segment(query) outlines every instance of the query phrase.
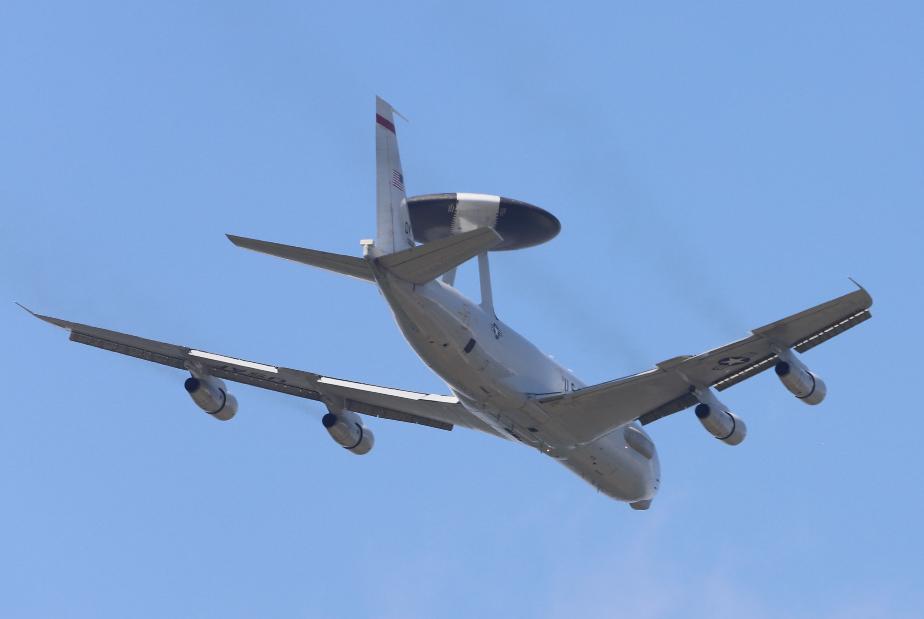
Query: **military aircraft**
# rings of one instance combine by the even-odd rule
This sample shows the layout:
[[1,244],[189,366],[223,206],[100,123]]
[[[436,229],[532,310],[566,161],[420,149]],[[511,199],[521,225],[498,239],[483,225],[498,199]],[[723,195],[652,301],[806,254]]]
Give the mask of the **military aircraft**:
[[[73,341],[187,371],[184,388],[198,407],[220,421],[231,420],[239,405],[223,381],[232,381],[322,402],[327,410],[321,422],[334,441],[353,454],[368,454],[375,440],[362,416],[414,423],[445,431],[460,426],[531,446],[570,469],[602,492],[637,509],[647,509],[661,484],[657,449],[642,426],[691,407],[707,432],[727,445],[739,445],[746,436],[745,423],[718,399],[717,393],[771,368],[788,391],[806,404],[819,404],[827,394],[824,382],[804,364],[799,355],[870,318],[871,296],[862,288],[755,330],[742,339],[694,356],[685,355],[668,359],[638,374],[588,386],[497,317],[493,304],[488,252],[521,249],[550,240],[561,230],[558,219],[544,210],[524,202],[494,195],[454,193],[407,197],[392,108],[386,101],[376,98],[376,239],[361,241],[361,258],[229,235],[233,245],[346,275],[376,285],[391,309],[399,329],[422,360],[447,383],[451,395],[419,393],[249,361],[37,314],[38,318],[68,330]],[[481,300],[473,302],[453,286],[457,267],[477,258]]]

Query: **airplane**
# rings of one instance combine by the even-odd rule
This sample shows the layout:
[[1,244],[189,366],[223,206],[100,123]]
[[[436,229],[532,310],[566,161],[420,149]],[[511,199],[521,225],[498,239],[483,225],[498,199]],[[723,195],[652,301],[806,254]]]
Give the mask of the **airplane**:
[[[660,463],[654,443],[643,427],[690,407],[706,431],[724,444],[739,445],[746,436],[746,424],[718,399],[717,394],[772,367],[785,389],[806,404],[818,405],[827,394],[826,384],[797,356],[870,318],[871,296],[856,281],[857,290],[752,331],[747,337],[700,354],[676,356],[640,373],[589,386],[507,325],[494,311],[488,255],[491,251],[516,250],[547,242],[562,228],[557,217],[534,205],[490,194],[454,193],[407,197],[391,104],[376,97],[376,238],[361,241],[362,257],[332,253],[231,235],[226,236],[238,247],[301,263],[375,284],[389,306],[400,331],[423,362],[446,382],[450,395],[420,393],[255,362],[153,340],[29,312],[37,318],[68,330],[73,341],[187,371],[184,387],[196,405],[217,420],[231,420],[239,405],[225,384],[227,380],[321,402],[327,408],[321,423],[334,441],[354,455],[368,454],[374,445],[374,433],[364,424],[363,415],[416,424],[447,431],[459,426],[530,446],[567,467],[601,492],[638,510],[648,509],[660,486]],[[480,285],[479,303],[468,298],[453,286],[457,267],[476,258]]]

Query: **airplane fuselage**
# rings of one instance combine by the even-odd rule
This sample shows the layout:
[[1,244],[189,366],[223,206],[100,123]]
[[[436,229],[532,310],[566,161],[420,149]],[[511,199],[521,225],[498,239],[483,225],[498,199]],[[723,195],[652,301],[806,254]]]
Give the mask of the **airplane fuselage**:
[[558,461],[609,496],[631,503],[650,500],[659,488],[660,469],[657,454],[652,445],[649,454],[640,453],[627,442],[625,432],[636,432],[648,439],[639,425],[619,427],[587,444],[578,444],[564,427],[548,416],[534,401],[535,395],[557,393],[585,387],[584,383],[483,307],[467,298],[456,289],[438,280],[422,285],[409,284],[380,271],[375,276],[404,336],[423,361],[446,382],[466,409],[501,435],[531,446]]

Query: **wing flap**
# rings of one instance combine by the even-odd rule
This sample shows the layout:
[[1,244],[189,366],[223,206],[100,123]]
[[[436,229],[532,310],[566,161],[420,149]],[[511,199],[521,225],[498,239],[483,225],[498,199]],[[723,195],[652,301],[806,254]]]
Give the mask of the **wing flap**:
[[647,425],[662,418],[689,408],[697,403],[696,397],[688,393],[669,401],[642,415],[638,418],[642,425]]
[[346,408],[351,411],[376,417],[418,424],[449,431],[453,429],[453,424],[433,420],[382,406],[374,405],[363,402],[347,399],[346,402]]
[[828,329],[843,322],[849,323],[853,317],[864,313],[870,318],[868,310],[872,303],[872,298],[866,290],[861,287],[855,291],[791,316],[754,330],[754,334],[776,342],[787,347],[793,347],[824,332]]
[[793,348],[801,353],[811,349],[818,345],[827,341],[833,337],[871,318],[872,316],[868,309],[862,311],[847,317],[833,324],[804,340],[795,344]]

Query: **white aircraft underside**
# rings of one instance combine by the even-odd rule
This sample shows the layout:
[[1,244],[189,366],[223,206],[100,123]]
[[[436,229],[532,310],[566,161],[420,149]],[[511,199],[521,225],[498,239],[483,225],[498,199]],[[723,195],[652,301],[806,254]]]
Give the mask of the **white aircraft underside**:
[[[529,445],[557,460],[610,497],[627,502],[635,509],[646,509],[660,486],[660,466],[655,446],[641,426],[692,406],[706,431],[727,444],[737,445],[745,438],[745,424],[717,399],[716,393],[772,367],[785,387],[804,402],[817,405],[825,396],[825,384],[803,364],[798,355],[869,318],[872,299],[863,288],[753,331],[749,337],[699,355],[672,358],[645,372],[589,387],[495,316],[487,258],[490,250],[517,249],[548,240],[558,232],[558,220],[540,209],[514,200],[479,194],[446,194],[406,198],[391,105],[377,98],[376,129],[377,191],[377,238],[364,243],[363,258],[318,251],[228,235],[235,245],[377,283],[403,334],[422,360],[450,386],[453,396],[426,394],[377,386],[233,358],[40,315],[43,320],[69,330],[71,340],[189,371],[185,387],[198,406],[220,420],[232,419],[238,406],[222,379],[235,381],[323,402],[328,410],[322,423],[334,440],[353,453],[366,454],[375,441],[361,414],[450,430],[458,425]],[[452,286],[457,266],[477,257],[481,281],[481,301],[475,303]]]

